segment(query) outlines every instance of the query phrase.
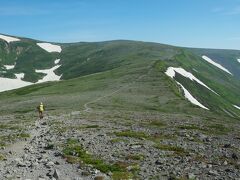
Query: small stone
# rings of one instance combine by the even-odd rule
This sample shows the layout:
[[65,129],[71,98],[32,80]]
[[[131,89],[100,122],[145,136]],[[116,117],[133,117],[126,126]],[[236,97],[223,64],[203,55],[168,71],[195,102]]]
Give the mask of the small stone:
[[226,148],[230,148],[231,146],[231,144],[226,144],[222,147]]
[[225,172],[235,172],[231,169],[227,168],[226,170],[225,168]]
[[21,167],[25,167],[26,166],[25,162],[24,164],[21,158],[17,158],[14,160],[17,166]]
[[233,152],[232,157],[234,160],[238,160],[238,156],[234,153]]
[[198,134],[199,139],[202,141],[206,141],[206,140],[208,137],[206,135],[202,134]]
[[40,125],[48,125],[46,124],[48,123],[44,122]]
[[46,172],[46,176],[51,177],[53,176],[52,172],[50,170],[47,174]]
[[54,156],[57,157],[62,156],[62,153],[60,152],[54,152]]
[[45,180],[43,177],[43,175],[39,175],[38,178],[38,180]]
[[31,166],[34,167],[36,167],[40,164],[38,162],[34,162],[34,164],[33,162]]
[[27,167],[31,166],[31,162],[30,161],[27,161],[25,162],[26,166],[29,166]]
[[139,149],[143,146],[139,145],[133,145],[132,144],[131,149]]
[[60,179],[60,172],[56,169],[55,168],[53,175],[53,176],[56,180]]
[[96,174],[100,173],[100,171],[96,169],[94,172]]
[[189,179],[195,179],[196,176],[192,173],[189,173],[188,176]]
[[27,159],[28,155],[26,154],[24,154],[22,158],[25,160]]
[[212,140],[212,139],[208,137],[204,140],[207,142],[211,142]]
[[46,167],[50,168],[51,167],[54,165],[54,162],[50,161],[46,164]]
[[223,165],[227,165],[229,163],[225,160],[223,164]]
[[194,138],[192,137],[187,138],[191,141],[194,141]]
[[209,173],[211,175],[218,176],[219,175],[217,171],[213,170],[210,170]]
[[91,174],[87,171],[83,171],[82,174],[84,176],[89,176]]
[[157,165],[162,165],[164,163],[162,161],[158,160],[156,160],[155,163]]
[[4,176],[8,179],[12,178],[12,175],[10,174],[8,174]]
[[208,168],[212,168],[212,164],[208,164],[207,166]]

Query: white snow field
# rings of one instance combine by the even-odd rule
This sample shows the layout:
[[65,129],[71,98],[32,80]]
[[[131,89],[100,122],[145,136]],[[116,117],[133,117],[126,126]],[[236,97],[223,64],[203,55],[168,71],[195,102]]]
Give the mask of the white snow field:
[[[176,72],[187,78],[188,78],[193,81],[193,80],[197,82],[205,87],[215,93],[213,90],[212,90],[202,82],[199,80],[193,75],[182,68],[179,68],[169,67],[165,73],[165,74],[173,79],[174,79],[174,78],[176,74],[175,72]],[[175,82],[180,85],[184,92],[184,94],[185,98],[191,102],[191,103],[196,105],[204,109],[209,110],[209,109],[196,100],[190,93],[182,84],[177,81]]]
[[40,80],[36,83],[40,83],[50,81],[56,81],[60,80],[61,76],[56,75],[54,72],[54,70],[55,70],[61,66],[62,65],[57,65],[51,68],[52,69],[39,70],[35,70],[35,72],[39,73],[43,73],[47,75],[43,77],[44,78]]
[[204,109],[209,110],[209,109],[196,100],[189,92],[182,84],[176,81],[178,85],[179,84],[180,85],[184,92],[184,94],[185,98],[189,100],[191,103],[196,105]]
[[188,78],[192,81],[195,81],[201,85],[205,87],[214,93],[218,95],[215,91],[210,88],[197,78],[191,73],[182,68],[178,67],[180,68],[169,67],[165,73],[166,74],[173,79],[174,78],[176,74],[175,72],[176,72],[187,78]]
[[14,69],[15,67],[15,65],[4,65],[4,67],[8,70]]
[[[8,78],[0,77],[0,92],[1,92],[5,91],[19,88],[34,84],[34,83],[29,82],[21,80],[24,78],[24,73],[19,73],[14,75],[18,78],[16,79],[12,79]],[[49,69],[41,70],[34,70],[38,73],[42,73],[46,74],[42,79],[35,83],[40,83],[50,81],[59,81],[61,77],[55,74],[54,71],[55,70],[61,66],[62,65],[57,65]],[[58,63],[59,63],[60,59],[58,59],[54,61]]]
[[233,75],[231,72],[221,65],[215,62],[211,59],[208,57],[204,55],[201,57],[206,61],[217,67],[222,70],[232,75]]
[[62,51],[61,46],[52,44],[50,43],[37,43],[37,45],[48,52],[56,52],[60,53]]
[[20,74],[16,74],[14,75],[18,78],[17,79],[13,79],[0,77],[0,92],[1,92],[5,91],[19,88],[33,84],[34,83],[27,82],[22,80],[23,76],[24,78],[24,73],[18,73]]
[[60,61],[60,59],[57,59],[53,62],[56,64],[58,64]]
[[23,73],[16,73],[15,76],[18,77],[16,78],[20,80],[23,79],[25,74]]
[[20,39],[8,36],[2,35],[0,33],[0,39],[1,39],[9,43],[11,42],[20,41]]
[[233,105],[234,107],[240,110],[240,107],[236,105]]

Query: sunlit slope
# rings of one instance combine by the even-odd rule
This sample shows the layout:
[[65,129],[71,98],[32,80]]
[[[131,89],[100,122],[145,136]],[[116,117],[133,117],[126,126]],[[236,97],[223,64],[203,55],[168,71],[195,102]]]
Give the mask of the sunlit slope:
[[[9,42],[0,39],[0,56],[1,78],[9,78],[16,79],[19,73],[24,73],[22,80],[33,83],[46,81],[51,78],[46,73],[52,69],[51,75],[57,78],[53,79],[63,81],[36,85],[1,94],[2,101],[9,101],[20,98],[25,101],[30,98],[32,103],[42,100],[46,100],[55,107],[54,102],[63,101],[56,106],[79,108],[89,100],[103,96],[127,85],[127,87],[117,93],[122,95],[118,101],[123,102],[122,106],[129,108],[130,106],[138,109],[138,104],[140,109],[152,109],[160,111],[186,112],[189,106],[195,109],[199,109],[206,112],[213,112],[226,115],[235,118],[239,118],[239,113],[240,99],[239,88],[240,90],[240,81],[238,75],[240,63],[238,61],[240,52],[231,50],[221,50],[193,49],[177,47],[162,44],[145,42],[120,40],[115,41],[84,43],[70,43],[66,44],[52,43],[45,43],[39,46],[40,41],[22,38],[19,41]],[[165,72],[170,68],[183,70],[178,72],[173,71],[175,75],[170,78]],[[146,99],[151,99],[153,102],[145,106],[137,101],[148,102]],[[142,91],[144,95],[135,97],[135,94]],[[190,95],[198,104],[191,103]],[[208,62],[203,56],[209,57],[212,63]],[[114,107],[112,102],[104,106]],[[225,71],[218,67],[224,67],[231,73]],[[29,109],[32,104],[28,106],[26,102],[25,109]],[[135,90],[129,90],[131,93],[125,90],[131,87]],[[14,103],[10,105],[16,108]],[[43,48],[53,48],[51,50]],[[204,110],[200,107],[206,107]],[[216,64],[220,64],[217,68]]]
[[228,50],[210,49],[191,49],[191,51],[198,55],[205,55],[209,57],[215,61],[216,62],[221,64],[225,67],[232,73],[234,77],[240,79],[240,64],[238,60],[239,58],[240,60],[240,51],[236,50]]
[[[24,77],[23,80],[30,82],[35,82],[40,79],[44,76],[44,74],[38,73],[35,72],[36,69],[46,69],[50,68],[54,66],[54,60],[55,60],[59,57],[59,53],[56,52],[50,53],[45,50],[37,45],[38,41],[30,39],[22,38],[18,38],[20,39],[19,41],[11,42],[4,41],[3,39],[0,39],[0,76],[2,77],[15,78],[15,73],[24,73]],[[10,65],[14,66],[14,68],[7,70],[4,66],[6,65]]]

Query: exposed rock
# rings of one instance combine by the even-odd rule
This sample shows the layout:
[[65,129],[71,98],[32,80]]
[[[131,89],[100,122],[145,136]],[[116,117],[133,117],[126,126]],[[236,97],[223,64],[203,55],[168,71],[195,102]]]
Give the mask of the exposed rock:
[[215,170],[210,170],[209,173],[211,175],[218,176],[220,174]]
[[222,147],[227,148],[231,148],[231,144],[226,144]]
[[233,152],[232,157],[234,160],[238,160],[238,157],[236,153],[234,153]]
[[60,172],[56,169],[55,168],[53,175],[53,177],[57,180],[61,179],[60,178]]

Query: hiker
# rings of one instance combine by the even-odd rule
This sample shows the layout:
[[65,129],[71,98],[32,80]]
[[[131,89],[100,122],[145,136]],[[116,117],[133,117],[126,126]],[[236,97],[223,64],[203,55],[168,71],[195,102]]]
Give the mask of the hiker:
[[43,117],[43,111],[45,110],[44,107],[43,103],[41,102],[39,106],[37,107],[39,114],[39,118],[42,119]]

